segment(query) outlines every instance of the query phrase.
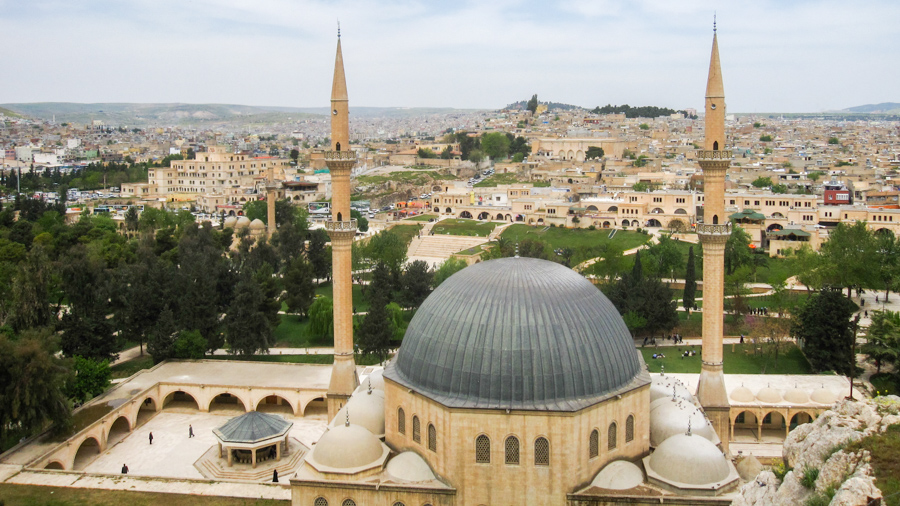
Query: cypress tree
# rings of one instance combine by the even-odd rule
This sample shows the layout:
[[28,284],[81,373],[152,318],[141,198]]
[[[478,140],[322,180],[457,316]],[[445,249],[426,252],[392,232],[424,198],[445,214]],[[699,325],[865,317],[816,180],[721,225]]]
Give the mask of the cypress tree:
[[695,306],[695,298],[697,286],[696,280],[695,261],[693,246],[689,247],[689,252],[687,261],[683,300],[683,306],[689,311]]

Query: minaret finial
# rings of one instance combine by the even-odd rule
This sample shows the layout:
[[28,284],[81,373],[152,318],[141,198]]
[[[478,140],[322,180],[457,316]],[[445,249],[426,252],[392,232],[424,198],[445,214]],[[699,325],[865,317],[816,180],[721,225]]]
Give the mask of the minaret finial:
[[686,434],[686,435],[690,436],[692,435],[692,431],[691,420],[689,417],[688,424],[688,428]]
[[717,30],[716,23],[716,13],[714,10],[714,26],[713,24],[714,31],[713,29],[714,33],[715,34]]
[[369,375],[368,382],[368,394],[371,395],[372,391],[371,375],[370,377]]
[[337,23],[337,36],[340,40],[341,33],[340,32],[340,22],[338,18]]
[[349,427],[350,423],[349,418],[349,409],[346,409],[345,412],[346,416],[345,425],[347,427]]

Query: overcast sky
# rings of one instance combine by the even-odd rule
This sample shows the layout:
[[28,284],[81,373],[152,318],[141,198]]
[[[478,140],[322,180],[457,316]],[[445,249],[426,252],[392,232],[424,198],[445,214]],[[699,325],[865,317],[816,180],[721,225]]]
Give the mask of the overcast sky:
[[351,106],[498,108],[537,93],[540,99],[591,107],[608,104],[654,105],[675,108],[702,107],[711,46],[713,13],[718,10],[718,35],[729,112],[815,112],[900,99],[900,3],[896,0],[816,1],[772,0],[736,1],[676,0],[459,0],[451,2],[401,0],[0,0],[0,102],[181,102],[314,107],[328,104],[334,59],[337,18],[341,21],[343,48]]

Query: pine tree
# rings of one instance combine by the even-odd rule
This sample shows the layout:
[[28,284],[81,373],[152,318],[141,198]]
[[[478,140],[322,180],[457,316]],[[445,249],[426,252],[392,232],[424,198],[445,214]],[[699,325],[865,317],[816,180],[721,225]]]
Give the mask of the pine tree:
[[695,266],[695,259],[692,245],[689,250],[686,268],[686,273],[683,298],[683,305],[689,312],[696,305],[695,297],[697,288]]
[[235,289],[236,295],[226,314],[223,323],[225,331],[225,337],[230,353],[245,355],[252,355],[258,352],[268,352],[274,329],[267,314],[261,310],[266,302],[266,297],[258,282],[250,275],[244,274]]
[[407,267],[402,277],[401,282],[402,290],[400,293],[402,301],[405,307],[410,308],[416,308],[420,306],[432,291],[432,284],[433,274],[428,268],[428,264],[421,260],[417,260],[410,263]]
[[293,313],[299,313],[305,318],[315,298],[315,286],[312,279],[313,275],[311,264],[301,255],[297,255],[291,262],[283,277],[284,291],[282,296],[282,300],[287,306],[287,311]]
[[534,94],[527,104],[526,109],[534,114],[536,113],[536,110],[538,106],[538,99],[537,94]]
[[388,312],[386,308],[387,301],[380,296],[370,304],[369,310],[356,333],[357,342],[362,353],[374,355],[378,357],[380,361],[386,360],[389,353],[392,337],[395,331],[394,324],[390,321]]

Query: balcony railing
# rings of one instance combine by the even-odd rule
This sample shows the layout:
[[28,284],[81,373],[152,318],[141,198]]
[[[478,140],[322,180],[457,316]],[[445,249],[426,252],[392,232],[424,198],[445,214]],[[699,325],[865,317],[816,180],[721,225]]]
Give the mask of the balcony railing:
[[324,152],[325,160],[356,160],[357,158],[356,154],[353,150],[343,151],[339,151],[329,150]]
[[325,226],[326,231],[356,231],[358,227],[357,226],[357,219],[352,219],[348,221],[336,221],[330,220],[326,221]]
[[732,159],[732,150],[697,150],[697,157],[700,159],[711,159],[728,160]]
[[731,223],[723,224],[697,224],[696,232],[699,234],[716,235],[730,235],[731,231]]

